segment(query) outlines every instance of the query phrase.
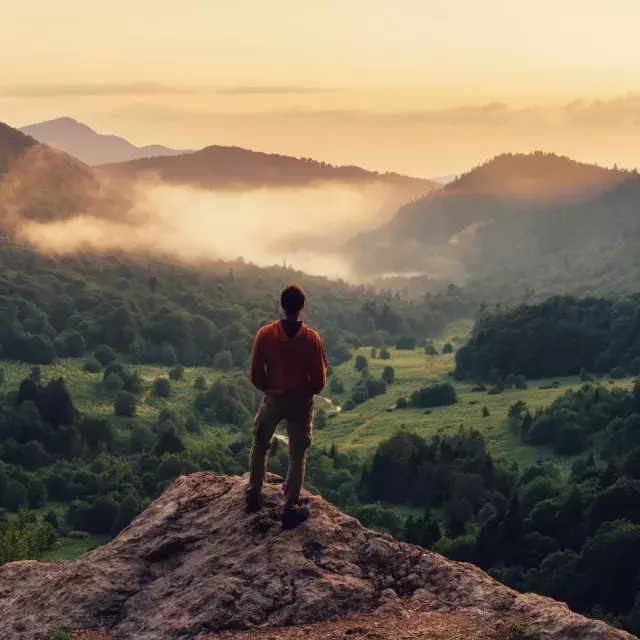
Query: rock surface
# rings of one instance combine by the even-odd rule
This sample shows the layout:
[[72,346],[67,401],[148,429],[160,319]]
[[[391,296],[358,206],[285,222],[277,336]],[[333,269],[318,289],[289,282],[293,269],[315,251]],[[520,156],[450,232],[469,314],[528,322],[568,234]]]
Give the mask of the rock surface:
[[517,639],[522,628],[544,639],[623,640],[633,636],[571,612],[564,604],[530,594],[522,595],[498,583],[472,565],[457,563],[369,530],[318,497],[309,496],[312,516],[294,531],[282,531],[276,506],[281,500],[281,479],[270,475],[266,491],[267,509],[250,517],[242,511],[245,479],[200,473],[180,478],[148,509],[110,543],[71,562],[44,564],[32,561],[13,563],[0,567],[0,637],[16,640],[36,639],[56,628],[101,630],[104,638],[138,640],[218,637],[243,639],[368,638]]

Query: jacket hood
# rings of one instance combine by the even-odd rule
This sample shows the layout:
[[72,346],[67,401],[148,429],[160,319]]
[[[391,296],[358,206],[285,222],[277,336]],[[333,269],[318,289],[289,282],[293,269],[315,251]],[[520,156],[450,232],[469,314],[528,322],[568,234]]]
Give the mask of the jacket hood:
[[282,322],[278,320],[272,324],[276,337],[280,340],[284,342],[295,340],[302,336],[306,335],[307,329],[306,325],[303,322],[295,335],[291,338],[289,337],[284,329]]

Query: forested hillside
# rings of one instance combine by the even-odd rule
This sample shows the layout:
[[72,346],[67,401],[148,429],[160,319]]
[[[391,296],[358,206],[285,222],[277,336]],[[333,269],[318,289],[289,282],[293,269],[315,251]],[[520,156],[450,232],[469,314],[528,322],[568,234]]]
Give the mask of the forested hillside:
[[405,334],[421,338],[439,333],[450,320],[474,314],[478,303],[458,295],[441,295],[417,302],[404,301],[391,295],[303,274],[278,267],[264,269],[240,262],[230,263],[218,262],[189,265],[151,255],[81,253],[65,257],[49,257],[6,239],[0,245],[0,343],[5,357],[43,364],[52,362],[57,356],[79,356],[101,344],[111,347],[132,362],[197,365],[210,365],[219,351],[230,351],[235,366],[245,367],[256,329],[279,315],[279,293],[294,280],[306,287],[310,300],[305,319],[322,331],[330,357],[337,362],[347,357],[347,346],[369,341],[384,342]]
[[504,310],[496,309],[482,315],[477,322],[469,342],[457,352],[455,374],[458,379],[503,380],[510,374],[523,375],[528,378],[539,378],[587,373],[613,373],[614,377],[640,373],[640,306],[637,296],[615,300],[592,298],[577,299],[569,297],[554,297],[538,305],[526,305]]
[[328,182],[356,185],[379,182],[406,191],[407,199],[420,196],[441,186],[430,181],[391,173],[379,173],[365,170],[356,166],[337,166],[307,158],[300,158],[258,152],[236,147],[210,146],[198,151],[175,156],[146,158],[119,164],[106,165],[102,168],[111,175],[133,178],[153,176],[167,183],[207,188],[299,187]]
[[640,231],[637,204],[640,193],[640,180],[636,173],[582,164],[563,157],[538,152],[528,155],[502,155],[463,175],[437,192],[402,207],[388,224],[377,230],[357,236],[348,246],[361,273],[425,273],[483,290],[489,299],[571,292],[578,294],[616,290],[635,291],[640,277],[634,257],[640,240]]

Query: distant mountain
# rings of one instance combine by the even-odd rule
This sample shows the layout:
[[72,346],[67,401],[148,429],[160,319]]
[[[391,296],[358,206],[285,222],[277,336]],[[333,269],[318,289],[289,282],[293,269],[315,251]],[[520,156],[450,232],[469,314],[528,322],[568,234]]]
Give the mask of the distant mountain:
[[383,183],[406,192],[406,200],[423,195],[441,186],[431,181],[392,173],[379,173],[366,170],[356,166],[336,166],[310,159],[258,152],[237,147],[209,146],[199,151],[168,157],[145,158],[102,168],[114,175],[135,178],[152,176],[166,183],[185,185],[209,189],[230,188],[289,187],[307,186],[316,183],[332,182],[359,185],[367,183]]
[[184,153],[184,150],[177,150],[158,145],[153,145],[138,147],[132,144],[123,138],[113,135],[107,135],[98,133],[86,125],[68,117],[64,117],[23,127],[21,131],[39,141],[60,149],[89,165],[123,162],[144,157],[165,156]]
[[127,193],[127,185],[120,185],[116,188],[105,185],[92,168],[64,152],[41,143],[29,136],[0,122],[0,230],[6,230],[20,224],[20,220],[29,219],[44,221],[61,219],[81,214],[111,217],[123,215],[131,207]]
[[640,217],[639,213],[640,179],[635,173],[583,164],[561,156],[538,152],[528,155],[502,155],[462,175],[438,191],[400,208],[389,223],[373,231],[359,235],[348,244],[347,250],[359,273],[423,273],[457,282],[485,278],[503,282],[509,279],[533,286],[553,286],[563,281],[568,288],[590,281],[589,273],[606,280],[640,248]]

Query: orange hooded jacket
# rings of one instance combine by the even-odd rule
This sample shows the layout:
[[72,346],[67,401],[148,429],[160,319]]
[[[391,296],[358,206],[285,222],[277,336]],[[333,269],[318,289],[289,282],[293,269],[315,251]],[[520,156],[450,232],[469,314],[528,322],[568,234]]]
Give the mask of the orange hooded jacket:
[[303,324],[292,338],[288,337],[280,320],[260,328],[255,340],[252,353],[250,370],[252,383],[258,389],[270,395],[280,395],[286,393],[303,393],[315,396],[324,389],[326,383],[327,363],[323,344],[318,334]]

